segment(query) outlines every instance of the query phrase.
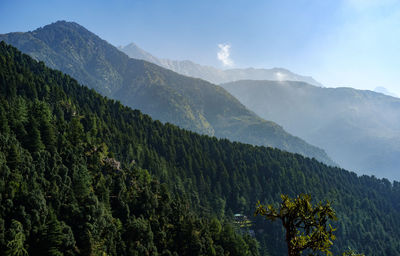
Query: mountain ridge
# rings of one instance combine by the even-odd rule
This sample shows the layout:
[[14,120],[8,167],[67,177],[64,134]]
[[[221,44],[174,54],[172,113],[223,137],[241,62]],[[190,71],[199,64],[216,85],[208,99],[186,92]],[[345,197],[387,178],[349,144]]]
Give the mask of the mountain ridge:
[[0,40],[4,40],[37,59],[49,63],[50,67],[59,69],[76,78],[80,82],[98,91],[106,96],[119,100],[124,104],[133,108],[137,108],[163,122],[170,122],[180,126],[200,133],[252,144],[270,146],[316,158],[331,165],[335,164],[326,154],[323,150],[308,144],[304,141],[287,133],[278,125],[272,122],[263,120],[247,109],[235,98],[222,88],[202,80],[180,75],[149,62],[130,58],[113,46],[78,24],[64,21],[60,21],[27,33],[13,33],[0,35]]
[[142,59],[156,64],[163,67],[184,75],[202,79],[210,82],[216,84],[226,83],[238,80],[252,79],[253,80],[277,80],[279,81],[284,80],[303,81],[316,86],[323,87],[323,85],[315,80],[310,76],[304,76],[296,74],[286,69],[274,67],[270,69],[256,68],[251,67],[247,68],[220,69],[210,66],[201,65],[189,60],[185,60],[177,61],[179,60],[161,59],[156,57],[142,49],[134,43],[131,43],[123,47],[119,45],[118,49],[125,53],[131,58]]

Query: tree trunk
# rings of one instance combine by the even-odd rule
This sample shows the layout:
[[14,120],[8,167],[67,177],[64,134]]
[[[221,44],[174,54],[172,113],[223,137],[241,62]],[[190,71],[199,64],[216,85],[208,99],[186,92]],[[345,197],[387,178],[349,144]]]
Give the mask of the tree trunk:
[[290,228],[287,228],[286,231],[286,239],[288,250],[288,256],[299,256],[301,255],[299,250],[296,247],[295,249],[291,243],[291,241],[294,237],[295,239],[295,231],[290,230]]

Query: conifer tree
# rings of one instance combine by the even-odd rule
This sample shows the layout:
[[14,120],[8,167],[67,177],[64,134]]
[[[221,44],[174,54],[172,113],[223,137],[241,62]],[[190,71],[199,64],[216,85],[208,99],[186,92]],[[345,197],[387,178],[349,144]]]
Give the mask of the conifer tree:
[[64,254],[60,251],[60,250],[63,243],[63,238],[62,227],[60,223],[57,219],[54,213],[50,213],[50,217],[49,221],[47,225],[46,236],[47,251],[48,255],[60,256]]
[[6,256],[23,256],[28,255],[28,253],[24,246],[25,246],[25,236],[23,232],[23,228],[22,224],[18,221],[13,219],[12,222],[9,232],[11,235],[11,239],[7,244],[7,248],[9,249],[5,252]]
[[27,134],[25,138],[25,141],[24,146],[31,152],[36,152],[41,150],[45,148],[42,142],[38,123],[36,119],[30,116],[29,121],[27,127]]

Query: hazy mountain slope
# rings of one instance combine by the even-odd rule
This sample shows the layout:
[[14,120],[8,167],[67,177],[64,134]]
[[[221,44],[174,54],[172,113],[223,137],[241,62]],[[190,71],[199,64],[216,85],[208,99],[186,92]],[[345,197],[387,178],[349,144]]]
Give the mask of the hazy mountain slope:
[[400,99],[369,91],[356,90],[351,88],[321,88],[298,82],[252,81],[239,81],[222,85],[226,89],[235,96],[244,104],[262,117],[279,123],[290,132],[299,136],[316,145],[325,149],[329,155],[342,166],[361,173],[373,174],[379,177],[386,177],[392,179],[400,180]]
[[143,50],[135,44],[131,43],[124,47],[120,47],[118,48],[132,58],[145,60],[156,64],[181,74],[193,77],[200,78],[215,84],[225,83],[240,80],[250,79],[253,80],[276,80],[280,81],[282,80],[301,81],[318,86],[322,86],[319,82],[315,81],[312,77],[299,75],[283,68],[261,69],[252,68],[240,69],[231,69],[223,70],[208,66],[203,66],[188,60],[180,61],[165,59],[160,59]]
[[137,108],[159,120],[176,124],[184,128],[205,134],[212,135],[246,143],[270,146],[312,157],[329,164],[333,164],[324,151],[308,144],[304,141],[287,133],[277,124],[263,120],[247,109],[226,91],[220,87],[209,83],[205,81],[184,76],[145,61],[132,59],[105,41],[76,23],[60,21],[28,33],[12,33],[0,36],[0,38],[39,60],[49,61],[51,67],[59,69],[73,76],[81,82],[109,97],[119,100],[124,104],[133,108]]

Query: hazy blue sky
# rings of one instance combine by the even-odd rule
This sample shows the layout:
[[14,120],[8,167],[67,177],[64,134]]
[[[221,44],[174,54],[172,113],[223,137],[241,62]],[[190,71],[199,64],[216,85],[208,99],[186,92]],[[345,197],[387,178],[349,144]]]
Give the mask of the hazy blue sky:
[[327,86],[348,86],[367,89],[383,86],[400,96],[400,1],[394,0],[290,0],[259,1],[221,0],[182,1],[166,0],[115,0],[111,1],[91,0],[54,0],[42,1],[0,0],[0,33],[32,30],[58,20],[75,21],[114,45],[123,45],[133,42],[158,57],[174,59],[189,59],[199,63],[221,67],[283,67],[304,75],[310,75]]

